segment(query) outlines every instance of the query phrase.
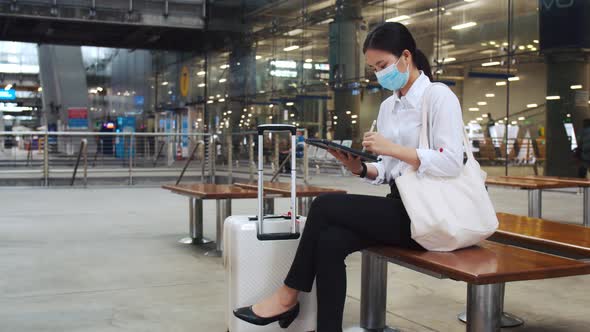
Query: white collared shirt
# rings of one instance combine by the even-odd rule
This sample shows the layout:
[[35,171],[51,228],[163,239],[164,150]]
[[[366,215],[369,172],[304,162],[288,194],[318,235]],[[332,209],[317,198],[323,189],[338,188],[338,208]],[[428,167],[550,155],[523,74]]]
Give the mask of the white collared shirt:
[[[419,137],[422,124],[422,109],[424,91],[431,83],[428,77],[422,73],[411,87],[405,96],[400,97],[395,93],[381,104],[377,121],[378,132],[385,137],[393,142],[406,147],[416,148],[420,164],[418,175],[428,174],[435,176],[458,176],[462,169],[463,163],[463,135],[464,131],[461,108],[457,97],[449,88],[440,84],[432,86],[429,90],[428,104],[430,129],[429,134],[430,149],[419,149]],[[375,180],[369,181],[373,184],[388,183],[402,174],[411,165],[389,156],[380,156],[381,162],[370,163],[376,167],[378,174]]]

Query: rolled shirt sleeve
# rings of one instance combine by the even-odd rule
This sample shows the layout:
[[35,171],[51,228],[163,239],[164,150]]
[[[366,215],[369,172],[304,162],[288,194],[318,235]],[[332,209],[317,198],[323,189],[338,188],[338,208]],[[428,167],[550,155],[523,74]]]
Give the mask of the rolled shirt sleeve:
[[431,126],[428,137],[429,137],[430,148],[426,149],[422,148],[417,148],[417,154],[420,161],[420,165],[417,171],[419,177],[425,174],[434,176],[451,177],[460,175],[463,165],[463,136],[464,132],[461,108],[458,99],[452,91],[446,86],[437,85],[432,87],[427,105],[429,109],[429,122]]
[[364,181],[374,185],[378,185],[382,184],[386,181],[387,175],[383,164],[380,160],[380,162],[367,163],[367,166],[372,165],[377,169],[377,173],[378,173],[377,177],[373,180],[366,178],[363,179]]

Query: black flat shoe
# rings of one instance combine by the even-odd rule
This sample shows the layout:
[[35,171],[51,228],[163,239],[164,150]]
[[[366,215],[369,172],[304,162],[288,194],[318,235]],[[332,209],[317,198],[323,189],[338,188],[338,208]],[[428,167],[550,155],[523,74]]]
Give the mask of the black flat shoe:
[[280,327],[285,329],[289,327],[291,323],[295,320],[299,313],[300,307],[299,302],[295,306],[288,311],[272,317],[261,317],[255,314],[252,309],[252,306],[246,307],[241,308],[234,310],[234,316],[242,320],[255,325],[264,326],[278,321]]

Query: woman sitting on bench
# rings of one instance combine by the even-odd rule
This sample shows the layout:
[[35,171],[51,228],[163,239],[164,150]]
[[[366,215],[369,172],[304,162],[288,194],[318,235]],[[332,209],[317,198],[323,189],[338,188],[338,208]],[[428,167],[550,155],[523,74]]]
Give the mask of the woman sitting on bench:
[[365,134],[362,144],[368,151],[381,156],[381,162],[366,164],[342,152],[330,151],[353,174],[369,180],[374,184],[389,183],[392,192],[385,197],[342,194],[331,194],[317,197],[312,204],[294,261],[282,287],[271,296],[252,306],[237,309],[234,313],[237,317],[252,324],[265,325],[278,321],[292,321],[299,313],[298,292],[310,292],[315,279],[318,305],[317,332],[333,332],[342,331],[343,312],[346,294],[346,273],[344,261],[349,254],[375,245],[387,245],[419,249],[423,248],[411,238],[410,221],[394,181],[406,169],[411,167],[422,173],[437,176],[458,176],[463,167],[463,125],[461,109],[458,99],[451,90],[442,85],[435,85],[428,89],[429,115],[435,120],[431,129],[434,140],[433,149],[418,149],[422,119],[422,101],[426,90],[431,84],[432,76],[430,66],[426,57],[416,46],[414,39],[405,26],[399,23],[386,23],[377,27],[367,35],[363,49],[367,64],[374,69],[379,83],[386,89],[393,91],[393,95],[385,100],[381,105],[377,122],[379,132],[369,132]]

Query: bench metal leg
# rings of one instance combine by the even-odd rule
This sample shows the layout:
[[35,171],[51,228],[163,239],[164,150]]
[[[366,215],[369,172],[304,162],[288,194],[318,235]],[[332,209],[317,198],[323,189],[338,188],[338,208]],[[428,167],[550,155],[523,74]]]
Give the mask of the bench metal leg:
[[378,256],[370,254],[369,252],[363,251],[362,256],[361,285],[361,300],[360,327],[347,329],[346,332],[366,331],[373,331],[394,332],[399,330],[392,329],[386,326],[386,310],[387,288],[387,261]]
[[298,197],[298,206],[297,210],[298,214],[303,216],[307,216],[312,202],[314,198],[315,197]]
[[[507,328],[516,327],[524,324],[524,321],[520,318],[512,314],[503,311],[504,307],[505,283],[502,283],[500,287],[501,287],[501,298],[500,303],[501,309],[500,307],[501,317],[501,328]],[[458,319],[464,323],[468,322],[467,321],[467,316],[466,311],[458,315]]]
[[532,190],[528,190],[528,216],[530,217],[541,218],[542,216],[542,190],[536,189]]
[[206,256],[215,257],[222,257],[223,239],[223,228],[225,219],[231,215],[231,199],[217,199],[216,202],[216,246],[215,250],[209,251],[205,253]]
[[590,227],[590,187],[584,187],[583,190],[583,225],[587,227]]
[[206,244],[212,242],[211,240],[204,238],[203,233],[203,202],[201,199],[189,198],[189,236],[178,241],[184,244],[201,245]]
[[264,214],[267,215],[274,215],[275,213],[275,202],[274,198],[264,198],[264,205],[263,203],[264,209]]
[[498,284],[478,285],[468,284],[467,299],[467,321],[466,332],[500,332],[501,327],[500,325],[501,303],[502,295],[501,297],[502,284]]

